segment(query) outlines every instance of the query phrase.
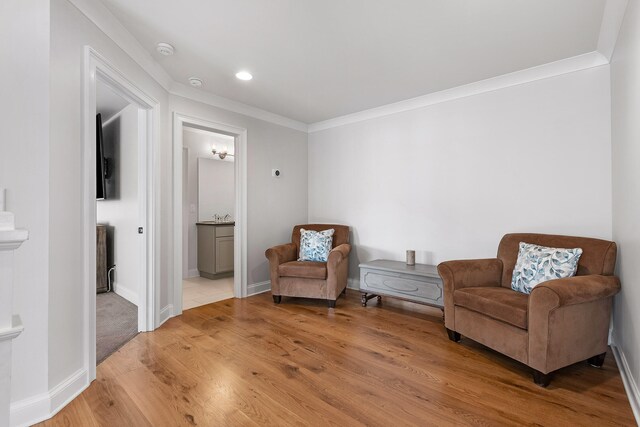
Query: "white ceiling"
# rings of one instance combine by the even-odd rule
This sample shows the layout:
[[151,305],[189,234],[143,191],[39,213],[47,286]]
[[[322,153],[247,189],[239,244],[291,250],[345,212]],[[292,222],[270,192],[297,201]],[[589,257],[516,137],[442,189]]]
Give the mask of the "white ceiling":
[[[187,83],[189,77],[196,76],[204,80],[203,90],[303,122],[312,123],[427,94],[597,50],[605,0],[223,0],[192,0],[188,2],[169,0],[101,0],[176,82]],[[169,42],[177,49],[175,55],[166,58],[155,51],[157,42]],[[250,70],[255,78],[249,82],[238,81],[233,75],[240,69]]]

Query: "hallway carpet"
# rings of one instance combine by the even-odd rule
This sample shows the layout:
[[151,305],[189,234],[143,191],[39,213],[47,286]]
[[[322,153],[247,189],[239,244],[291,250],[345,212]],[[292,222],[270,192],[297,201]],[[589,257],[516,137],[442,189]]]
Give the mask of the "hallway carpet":
[[96,361],[98,365],[105,359],[138,334],[138,319],[137,306],[113,292],[97,294],[96,307]]

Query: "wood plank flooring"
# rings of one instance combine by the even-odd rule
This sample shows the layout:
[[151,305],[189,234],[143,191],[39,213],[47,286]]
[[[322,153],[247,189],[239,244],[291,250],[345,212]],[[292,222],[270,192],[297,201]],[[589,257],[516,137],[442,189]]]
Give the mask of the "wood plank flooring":
[[97,381],[43,426],[189,426],[322,425],[349,426],[544,425],[599,426],[636,425],[613,357],[609,353],[602,370],[580,363],[558,371],[548,389],[543,389],[533,384],[529,368],[465,338],[458,345],[447,340],[440,310],[385,298],[381,306],[371,303],[366,309],[360,306],[358,292],[348,291],[347,297],[339,299],[336,309],[330,311],[322,301],[284,298],[282,304],[274,305],[269,293],[242,300],[232,299],[189,310],[179,317],[171,319],[155,332],[142,333],[97,367]]

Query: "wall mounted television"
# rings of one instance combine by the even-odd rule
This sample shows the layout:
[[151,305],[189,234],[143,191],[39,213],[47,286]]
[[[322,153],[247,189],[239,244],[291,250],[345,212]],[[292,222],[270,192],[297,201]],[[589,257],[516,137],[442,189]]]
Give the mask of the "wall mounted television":
[[102,121],[101,114],[97,114],[96,119],[96,200],[103,200],[107,199],[106,188],[106,163],[104,155],[104,145],[102,127]]

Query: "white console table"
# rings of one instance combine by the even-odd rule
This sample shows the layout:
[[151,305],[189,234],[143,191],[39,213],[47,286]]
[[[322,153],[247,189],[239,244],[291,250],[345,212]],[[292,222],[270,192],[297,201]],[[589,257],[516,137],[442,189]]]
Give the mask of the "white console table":
[[23,229],[15,229],[14,225],[13,214],[4,211],[4,191],[0,188],[0,322],[0,426],[9,426],[9,414],[11,395],[11,378],[12,340],[22,332],[23,326],[19,315],[14,315],[12,306],[13,296],[13,259],[14,251],[19,248],[22,243],[28,239],[28,231]]
[[369,299],[376,298],[380,301],[382,296],[388,296],[437,307],[443,309],[443,285],[436,266],[423,264],[416,264],[410,267],[405,262],[386,260],[376,260],[360,264],[360,290],[362,294],[362,306],[366,306]]

